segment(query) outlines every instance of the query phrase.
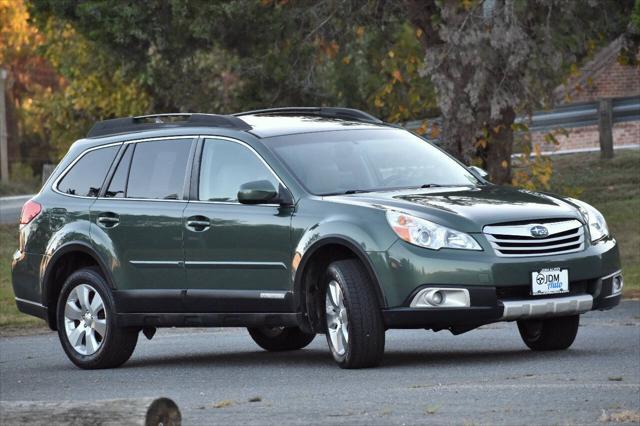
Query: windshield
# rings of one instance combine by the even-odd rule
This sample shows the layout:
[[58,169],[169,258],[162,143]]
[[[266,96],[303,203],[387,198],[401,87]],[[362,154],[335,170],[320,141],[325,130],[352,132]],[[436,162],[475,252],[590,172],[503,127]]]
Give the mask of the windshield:
[[463,166],[431,144],[408,132],[400,129],[384,129],[382,130],[356,130],[299,134],[270,138],[266,143],[284,163],[309,192],[316,195],[330,195],[401,188],[415,188],[433,186],[467,186],[479,184],[478,180]]

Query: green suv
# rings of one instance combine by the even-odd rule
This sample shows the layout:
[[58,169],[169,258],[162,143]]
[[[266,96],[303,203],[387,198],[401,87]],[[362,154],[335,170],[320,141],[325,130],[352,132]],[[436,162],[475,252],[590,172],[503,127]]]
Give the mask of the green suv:
[[332,356],[341,368],[376,367],[383,358],[386,329],[400,328],[447,329],[456,335],[496,321],[516,321],[524,343],[533,350],[568,349],[577,334],[580,313],[611,308],[619,303],[623,286],[618,249],[602,215],[588,204],[571,198],[490,184],[480,169],[465,166],[437,147],[406,131],[358,110],[339,108],[280,108],[229,115],[177,114],[122,118],[97,123],[86,138],[75,142],[40,192],[24,206],[20,222],[20,245],[13,258],[13,286],[19,310],[43,318],[58,333],[64,350],[73,363],[82,368],[106,368],[121,365],[132,355],[140,332],[151,339],[157,327],[244,326],[258,345],[269,351],[297,350],[309,345],[317,333],[325,333]]

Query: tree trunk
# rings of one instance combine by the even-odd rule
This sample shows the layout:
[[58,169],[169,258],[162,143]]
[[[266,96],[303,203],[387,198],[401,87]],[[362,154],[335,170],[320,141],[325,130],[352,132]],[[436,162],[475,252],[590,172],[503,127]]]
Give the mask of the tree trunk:
[[181,422],[181,414],[176,404],[168,398],[144,398],[140,399],[91,401],[70,401],[48,402],[22,401],[0,401],[0,425],[85,425],[89,424],[110,425],[128,425],[155,426],[161,424],[165,426],[179,426]]
[[512,126],[516,117],[515,111],[511,108],[506,108],[502,113],[500,118],[489,123],[489,139],[486,151],[486,160],[485,169],[488,171],[490,180],[496,184],[507,184],[511,183],[511,157],[513,149],[514,136]]

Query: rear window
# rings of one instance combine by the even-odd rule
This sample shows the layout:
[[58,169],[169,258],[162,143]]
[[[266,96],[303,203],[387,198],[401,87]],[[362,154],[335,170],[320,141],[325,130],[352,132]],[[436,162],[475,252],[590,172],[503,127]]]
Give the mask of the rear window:
[[90,197],[97,197],[105,178],[107,172],[117,153],[119,146],[108,146],[110,147],[101,148],[90,151],[83,155],[71,168],[64,176],[58,185],[57,189],[61,192],[70,195]]
[[173,140],[154,141],[137,143],[133,153],[126,192],[126,198],[161,199],[182,199],[185,180],[186,171],[192,139],[177,139]]

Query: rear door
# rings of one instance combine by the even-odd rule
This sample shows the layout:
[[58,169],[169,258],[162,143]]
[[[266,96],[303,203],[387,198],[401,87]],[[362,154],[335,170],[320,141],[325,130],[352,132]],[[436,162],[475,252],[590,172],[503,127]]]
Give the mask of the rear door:
[[116,297],[121,312],[183,312],[182,299],[185,276],[183,242],[183,212],[187,204],[185,196],[194,141],[194,137],[176,137],[128,143],[122,148],[116,168],[112,170],[108,185],[91,209],[93,243],[112,260],[111,264],[117,289]]
[[190,201],[184,213],[185,221],[185,260],[187,284],[187,305],[192,312],[287,312],[291,285],[289,266],[291,259],[290,226],[292,208],[273,204],[253,205],[239,204],[237,194],[242,184],[258,180],[270,180],[276,189],[282,184],[272,170],[252,148],[239,141],[220,138],[205,138],[201,143],[201,152],[196,158],[194,173],[199,182],[195,200]]

